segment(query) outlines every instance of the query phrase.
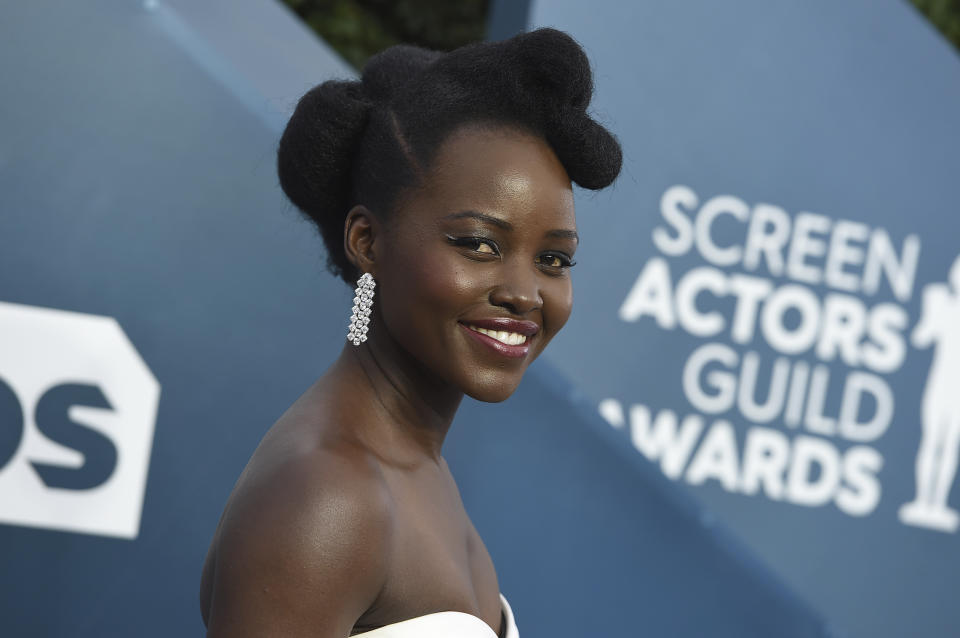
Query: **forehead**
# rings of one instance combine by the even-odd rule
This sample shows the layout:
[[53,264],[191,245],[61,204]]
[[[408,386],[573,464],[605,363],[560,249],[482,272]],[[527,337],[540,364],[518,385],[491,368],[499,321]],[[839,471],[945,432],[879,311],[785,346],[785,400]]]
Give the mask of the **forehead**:
[[536,135],[510,128],[469,125],[458,128],[448,136],[437,151],[431,168],[422,185],[411,198],[409,209],[422,218],[439,217],[462,210],[474,210],[498,216],[517,226],[526,226],[575,229],[573,192],[570,179],[561,163],[547,142]]

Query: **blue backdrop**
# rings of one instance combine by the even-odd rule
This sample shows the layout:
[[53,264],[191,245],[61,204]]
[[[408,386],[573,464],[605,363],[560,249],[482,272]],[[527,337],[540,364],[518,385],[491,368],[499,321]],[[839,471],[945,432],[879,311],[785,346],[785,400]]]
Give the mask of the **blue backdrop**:
[[548,355],[605,416],[624,447],[651,461],[732,529],[794,590],[846,636],[952,636],[960,633],[960,548],[956,457],[960,441],[960,331],[960,272],[957,212],[960,64],[956,53],[907,2],[596,2],[532,2],[527,25],[566,29],[584,45],[597,73],[596,113],[619,131],[626,153],[625,172],[614,189],[578,199],[578,225],[584,240],[577,256],[575,313]]
[[[899,521],[898,507],[913,498],[913,464],[921,432],[919,403],[934,349],[908,346],[896,362],[897,308],[916,326],[926,285],[946,281],[954,250],[936,231],[947,218],[950,111],[957,107],[956,58],[905,6],[885,5],[869,12],[738,2],[716,10],[709,4],[605,7],[588,13],[574,3],[528,3],[528,14],[500,10],[493,29],[555,24],[582,40],[597,70],[597,111],[625,143],[625,171],[614,190],[578,196],[578,220],[584,245],[578,256],[574,318],[510,400],[497,406],[466,401],[444,448],[469,512],[490,550],[524,636],[635,635],[716,636],[950,635],[957,611],[943,606],[955,581],[956,534],[929,526],[948,507],[922,509],[911,525]],[[283,199],[274,171],[276,140],[297,97],[317,82],[354,73],[278,4],[268,0],[96,2],[16,3],[0,9],[0,336],[0,634],[15,636],[202,635],[197,596],[202,558],[232,484],[265,430],[339,352],[351,292],[324,272],[320,240]],[[682,376],[695,348],[712,343],[733,352],[736,364],[710,359],[696,379],[708,400],[754,351],[760,379],[773,378],[778,355],[795,379],[798,360],[808,363],[811,388],[821,363],[832,375],[822,416],[836,414],[846,377],[866,400],[841,431],[863,438],[886,397],[874,377],[896,391],[894,417],[871,441],[825,434],[829,421],[747,421],[736,407],[704,414],[699,430]],[[721,331],[707,337],[697,319],[713,308],[729,323],[736,308],[719,293],[737,273],[770,283],[769,295],[792,283],[780,305],[800,316],[812,298],[819,317],[832,290],[840,335],[817,350],[790,352],[762,340],[765,299],[757,295],[758,336],[742,343]],[[780,231],[757,234],[764,266],[718,265],[702,256],[702,246],[740,247],[760,202],[783,211],[763,214],[808,231],[793,262],[785,241],[783,273],[769,273]],[[818,243],[840,245],[840,265],[830,281],[844,285],[876,253],[877,290],[831,288],[794,277],[828,269]],[[863,356],[844,327],[858,309],[863,304],[865,333],[877,337],[871,366],[843,360]],[[928,333],[953,301],[932,288]],[[716,195],[723,195],[705,239],[695,225]],[[833,452],[840,459],[836,489],[823,501]],[[687,288],[695,307],[681,307],[680,277],[699,267]],[[676,413],[675,438],[664,427],[663,409]],[[918,237],[915,272],[910,270],[910,236]],[[660,201],[669,191],[677,202],[664,217]],[[891,249],[869,247],[882,230]],[[750,427],[763,429],[746,455]],[[906,297],[890,280],[911,282]],[[662,226],[664,253],[651,235]],[[891,307],[870,323],[878,302]]]

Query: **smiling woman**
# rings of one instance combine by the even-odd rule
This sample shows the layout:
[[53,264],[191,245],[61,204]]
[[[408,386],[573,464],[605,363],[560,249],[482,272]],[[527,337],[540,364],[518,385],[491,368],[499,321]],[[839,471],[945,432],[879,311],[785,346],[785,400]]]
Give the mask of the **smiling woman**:
[[404,352],[412,354],[456,394],[463,393],[483,401],[501,401],[513,393],[529,363],[535,359],[568,318],[573,300],[569,268],[576,246],[573,198],[569,176],[545,141],[521,130],[463,125],[450,135],[437,151],[434,168],[420,187],[407,195],[394,212],[375,262],[366,254],[358,258],[366,269],[377,270],[383,311],[371,327],[371,333],[389,333]]
[[370,60],[360,81],[328,81],[303,96],[280,141],[278,157],[279,178],[286,194],[322,232],[331,270],[350,284],[363,275],[349,339],[335,362],[269,430],[233,489],[208,553],[201,582],[201,609],[210,636],[423,637],[494,638],[519,636],[511,608],[499,588],[492,561],[464,509],[456,484],[440,451],[463,395],[494,403],[511,396],[527,368],[568,320],[572,305],[571,269],[578,241],[571,181],[593,190],[609,185],[620,171],[621,151],[615,137],[585,114],[593,91],[589,63],[578,44],[561,31],[542,29],[501,42],[475,44],[444,54],[407,46],[392,47]]

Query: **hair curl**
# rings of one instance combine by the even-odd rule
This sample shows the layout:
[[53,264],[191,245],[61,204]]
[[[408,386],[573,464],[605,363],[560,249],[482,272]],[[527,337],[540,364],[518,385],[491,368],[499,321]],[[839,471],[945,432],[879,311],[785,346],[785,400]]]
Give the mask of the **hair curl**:
[[620,172],[622,155],[618,139],[586,113],[594,90],[589,61],[579,44],[563,31],[543,28],[502,41],[475,43],[444,53],[407,45],[392,46],[368,60],[359,81],[328,80],[307,92],[299,101],[278,144],[278,175],[286,196],[319,228],[327,249],[327,267],[349,284],[359,275],[343,251],[343,225],[350,207],[361,202],[377,215],[390,214],[400,190],[421,184],[441,143],[459,126],[470,123],[511,126],[528,131],[548,141],[573,182],[584,188],[599,190],[611,184]]

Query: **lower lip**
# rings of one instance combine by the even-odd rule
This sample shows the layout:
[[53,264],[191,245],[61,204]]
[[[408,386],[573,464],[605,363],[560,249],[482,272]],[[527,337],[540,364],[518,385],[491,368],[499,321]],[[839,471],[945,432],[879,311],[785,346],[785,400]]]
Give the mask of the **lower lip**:
[[530,338],[528,335],[526,343],[515,345],[511,345],[505,344],[493,338],[472,329],[461,323],[461,325],[466,332],[480,343],[488,347],[494,351],[506,357],[517,358],[523,357],[528,353],[529,349]]

